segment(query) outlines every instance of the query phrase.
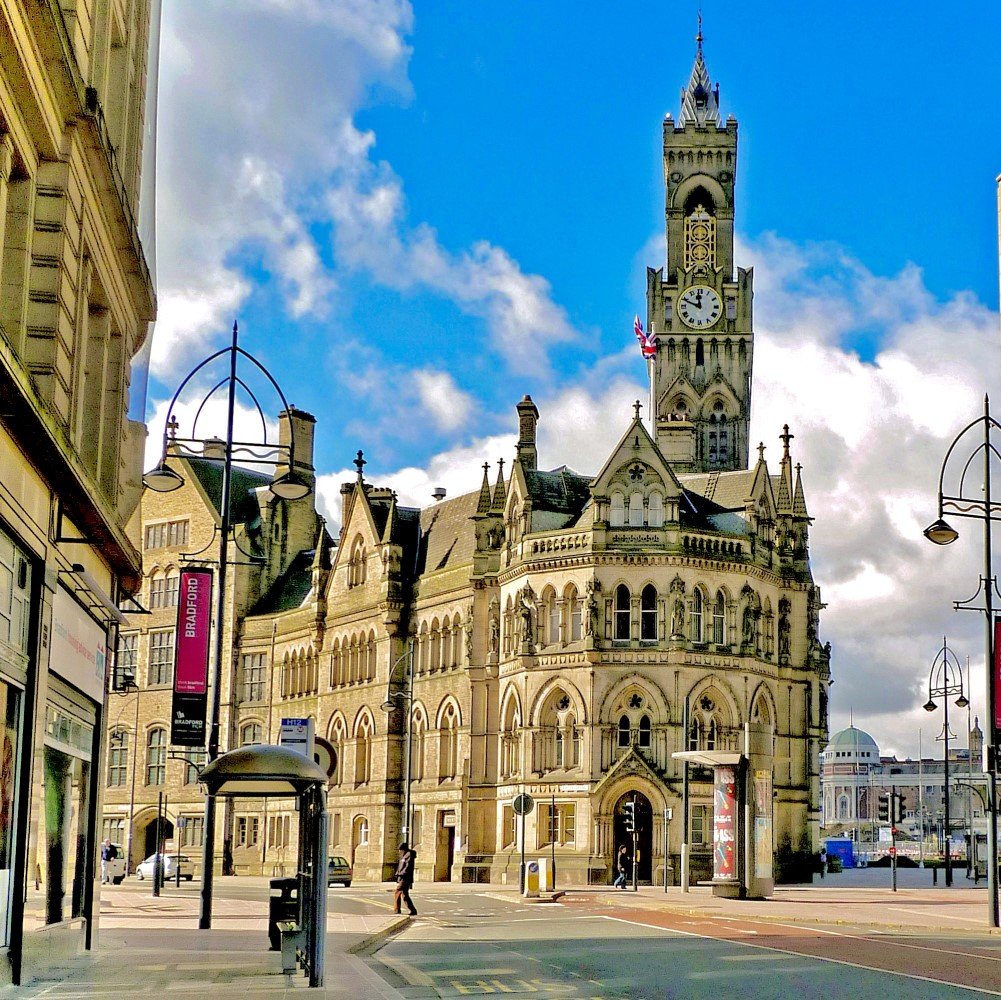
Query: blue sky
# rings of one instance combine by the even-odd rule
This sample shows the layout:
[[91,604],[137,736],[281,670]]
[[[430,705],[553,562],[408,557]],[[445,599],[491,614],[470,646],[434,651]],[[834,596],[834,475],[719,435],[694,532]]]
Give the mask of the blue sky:
[[[270,367],[292,402],[316,414],[320,505],[335,524],[337,488],[357,448],[365,449],[370,477],[395,487],[406,502],[428,503],[432,486],[475,488],[483,461],[510,457],[515,402],[530,391],[542,410],[541,462],[595,472],[629,417],[632,398],[645,398],[644,368],[631,333],[632,315],[644,311],[645,266],[662,264],[663,193],[660,136],[663,114],[676,113],[695,53],[696,4],[504,2],[365,0],[247,0],[238,20],[223,0],[165,0],[159,115],[158,270],[160,306],[149,398],[154,452],[165,401],[189,366],[220,345],[239,318],[244,346]],[[775,448],[782,422],[792,423],[815,517],[813,564],[832,602],[825,619],[855,718],[907,742],[919,696],[916,664],[933,655],[943,627],[966,629],[975,656],[975,622],[955,623],[945,613],[968,575],[960,556],[947,564],[914,542],[945,445],[998,376],[996,175],[1001,171],[999,122],[1001,7],[958,3],[947,12],[923,2],[817,6],[787,3],[703,4],[705,56],[723,108],[740,122],[737,263],[755,266],[756,361],[752,434]],[[875,665],[893,679],[875,690],[866,678]],[[850,710],[847,700],[835,702],[836,722]]]

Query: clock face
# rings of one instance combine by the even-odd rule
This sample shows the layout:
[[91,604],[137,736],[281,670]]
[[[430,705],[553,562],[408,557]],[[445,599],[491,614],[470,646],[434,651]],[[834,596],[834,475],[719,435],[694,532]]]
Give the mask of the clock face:
[[714,325],[722,315],[722,307],[720,298],[714,290],[706,286],[695,285],[688,288],[679,298],[679,314],[683,322],[690,327],[698,329],[708,328]]

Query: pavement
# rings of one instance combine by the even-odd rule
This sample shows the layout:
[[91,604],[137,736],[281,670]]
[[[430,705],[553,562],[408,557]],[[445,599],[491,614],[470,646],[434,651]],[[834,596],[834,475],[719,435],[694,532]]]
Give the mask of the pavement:
[[166,996],[252,1000],[275,1000],[289,996],[375,1000],[399,996],[355,954],[406,925],[411,918],[392,914],[328,914],[325,987],[308,991],[308,981],[302,973],[286,976],[281,971],[280,953],[268,951],[267,902],[215,897],[211,930],[198,930],[198,893],[151,895],[149,887],[104,887],[101,899],[97,948],[61,967],[54,968],[42,979],[24,987],[0,989],[0,997],[35,998],[112,998]]
[[[95,951],[51,972],[47,979],[13,991],[0,990],[0,997],[55,998],[169,996],[210,997],[214,1000],[288,997],[308,988],[304,975],[283,976],[278,953],[267,951],[267,903],[262,899],[215,898],[212,930],[198,931],[198,893],[151,896],[148,888],[124,886],[104,890],[101,900],[100,930]],[[893,892],[887,887],[851,885],[834,877],[810,886],[781,886],[769,900],[737,900],[714,897],[709,886],[695,886],[687,894],[676,888],[641,887],[638,892],[614,890],[609,887],[567,888],[558,903],[572,909],[617,908],[653,914],[686,914],[709,921],[771,920],[778,926],[847,926],[867,928],[876,933],[959,937],[990,934],[985,888],[914,886]],[[411,918],[393,915],[388,912],[328,914],[326,987],[310,992],[308,997],[350,997],[354,1000],[379,1000],[400,995],[358,955],[377,948],[380,941],[406,927]],[[521,904],[516,889],[500,886],[435,884],[434,894],[481,895]],[[360,896],[388,892],[384,885],[355,883]]]

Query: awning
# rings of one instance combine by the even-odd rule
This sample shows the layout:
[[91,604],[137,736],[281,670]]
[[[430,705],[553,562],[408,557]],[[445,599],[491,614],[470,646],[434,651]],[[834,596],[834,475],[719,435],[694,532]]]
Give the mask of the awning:
[[744,759],[744,755],[738,752],[726,751],[691,750],[671,753],[673,758],[705,766],[730,765],[737,765]]

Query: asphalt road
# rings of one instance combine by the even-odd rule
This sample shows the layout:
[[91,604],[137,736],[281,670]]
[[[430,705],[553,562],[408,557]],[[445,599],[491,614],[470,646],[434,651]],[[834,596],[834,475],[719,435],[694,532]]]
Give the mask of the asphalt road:
[[[785,927],[753,921],[716,920],[630,908],[628,898],[576,898],[572,904],[526,904],[510,897],[466,890],[414,895],[422,916],[368,957],[370,962],[390,985],[407,997],[509,996],[578,998],[582,1000],[749,997],[754,998],[878,998],[882,1000],[948,1000],[953,997],[999,996],[994,990],[1001,979],[1001,940],[964,938],[962,942],[817,928]],[[374,904],[382,903],[378,896],[359,889]]]

